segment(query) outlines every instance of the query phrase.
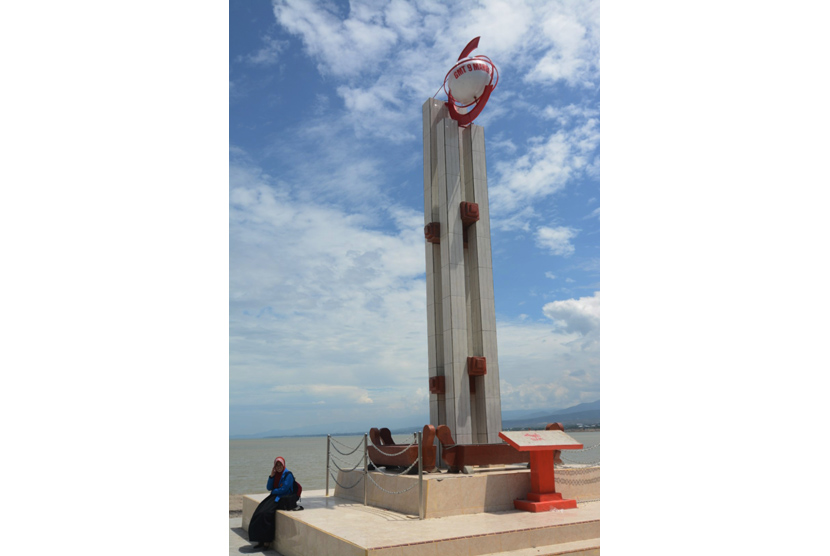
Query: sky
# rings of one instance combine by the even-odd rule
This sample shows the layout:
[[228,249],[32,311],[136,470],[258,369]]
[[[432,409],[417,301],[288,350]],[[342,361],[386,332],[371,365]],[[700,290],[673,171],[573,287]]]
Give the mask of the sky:
[[431,96],[445,100],[443,78],[469,40],[481,36],[477,53],[489,56],[499,69],[500,82],[476,124],[485,128],[486,141],[502,409],[550,411],[600,399],[600,87],[598,2],[498,1],[453,3],[425,1],[275,2],[245,0],[230,2],[229,98],[230,146],[230,434],[248,434],[313,426],[332,433],[340,425],[361,428],[417,424],[428,421],[428,405],[421,106]]

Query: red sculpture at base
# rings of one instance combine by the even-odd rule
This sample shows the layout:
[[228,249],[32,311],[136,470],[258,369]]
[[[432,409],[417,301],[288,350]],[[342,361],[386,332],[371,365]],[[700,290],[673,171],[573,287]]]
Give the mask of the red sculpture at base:
[[[406,447],[395,443],[388,428],[371,428],[369,434],[372,444],[368,446],[368,454],[372,463],[379,467],[408,467],[414,464],[418,458],[418,445]],[[436,449],[434,445],[435,427],[429,424],[424,427],[422,435],[423,451],[423,472],[435,471],[436,467]],[[417,466],[409,473],[417,473]]]

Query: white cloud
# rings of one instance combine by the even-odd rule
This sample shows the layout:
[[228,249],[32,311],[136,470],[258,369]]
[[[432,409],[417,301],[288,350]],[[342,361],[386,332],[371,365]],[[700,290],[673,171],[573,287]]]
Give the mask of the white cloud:
[[[288,393],[293,394],[306,393],[312,397],[323,398],[336,398],[340,400],[349,400],[361,404],[370,404],[374,403],[366,389],[354,386],[344,385],[310,384],[305,384],[301,385],[279,385],[271,388],[270,391],[276,393]],[[325,404],[328,402],[324,399],[311,402],[315,404]]]
[[[382,162],[371,150],[371,146],[355,141],[352,129],[342,122],[332,121],[324,116],[313,120],[309,120],[300,128],[285,129],[266,150],[267,155],[281,161],[282,171],[280,177],[283,184],[290,184],[291,193],[297,198],[322,203],[332,203],[358,206],[370,204],[377,207],[379,201],[385,201],[384,188],[386,175]],[[313,152],[316,156],[308,156]]]
[[519,210],[515,211],[508,216],[500,218],[491,218],[491,229],[502,231],[513,231],[520,230],[525,232],[529,232],[531,228],[531,222],[537,218],[536,212],[532,206],[526,206]]
[[560,226],[555,228],[545,227],[538,227],[536,234],[536,244],[540,247],[548,250],[555,255],[569,256],[574,253],[575,249],[571,241],[577,234],[577,230],[567,227]]
[[600,358],[599,327],[587,329],[585,334],[564,324],[555,323],[554,329],[544,323],[508,322],[499,320],[498,328],[499,360],[502,408],[506,410],[525,408],[560,408],[599,399]]
[[274,1],[274,12],[277,19],[289,32],[301,36],[306,50],[317,62],[317,68],[322,74],[343,77],[355,76],[365,71],[374,71],[374,65],[384,59],[397,40],[396,33],[385,26],[380,15],[386,2],[378,1],[357,0],[350,3],[350,13],[344,18],[333,5],[326,2],[313,3],[300,0]]
[[595,87],[599,70],[599,1],[581,2],[555,1],[546,3],[546,11],[539,15],[540,25],[543,36],[550,39],[550,48],[538,61],[535,66],[525,77],[526,81],[543,83],[563,80],[574,86]]
[[[236,157],[230,168],[230,297],[231,407],[244,398],[246,406],[281,407],[291,403],[323,401],[343,419],[361,417],[357,407],[377,406],[381,412],[397,399],[409,397],[426,379],[421,373],[426,361],[426,343],[423,217],[415,211],[398,206],[389,207],[386,219],[395,226],[387,232],[366,228],[371,219],[327,205],[299,199],[294,190]],[[371,393],[373,384],[389,390],[379,402]],[[337,413],[337,406],[350,413]]]
[[599,118],[599,110],[586,106],[578,106],[574,104],[570,104],[566,106],[556,106],[548,105],[539,113],[543,118],[553,120],[561,127],[569,127],[574,124],[593,118]]
[[545,276],[550,279],[556,279],[556,275],[550,272],[545,272]]
[[[452,35],[459,38],[468,37],[467,41],[476,36],[486,37],[486,49],[485,54],[492,58],[501,60],[507,66],[508,61],[518,56],[524,56],[524,51],[533,46],[528,40],[527,32],[539,28],[535,18],[535,10],[543,3],[511,0],[486,0],[479,3],[459,3],[457,13],[462,13],[463,17],[454,18],[443,25],[450,27]],[[467,42],[462,42],[463,47]]]
[[[347,112],[344,118],[347,123],[353,127],[358,136],[377,136],[392,141],[402,141],[416,137],[412,130],[419,129],[414,125],[406,125],[409,119],[404,108],[404,99],[398,96],[402,85],[399,80],[391,79],[377,82],[367,88],[344,86],[337,87],[337,93],[343,100]],[[410,116],[417,111],[412,110]]]
[[553,321],[554,329],[543,323],[509,322],[499,321],[498,330],[501,393],[503,409],[516,409],[528,407],[539,407],[560,408],[599,399],[600,389],[600,340],[599,307],[600,292],[596,292],[593,296],[552,302],[545,305],[543,309],[544,314]]
[[517,148],[513,141],[509,139],[502,139],[496,138],[495,140],[491,139],[487,141],[489,149],[494,150],[504,150],[507,154],[512,154],[516,152]]
[[599,334],[600,312],[600,292],[596,292],[593,296],[548,303],[543,308],[543,313],[561,328],[568,332],[576,332],[584,336]]
[[512,213],[527,209],[533,201],[550,196],[561,190],[584,170],[594,155],[599,143],[599,124],[597,119],[589,119],[580,126],[567,131],[561,130],[545,138],[535,138],[524,155],[495,163],[495,177],[491,182],[490,197],[492,218],[496,220],[496,227],[501,225],[498,221],[502,219],[509,219]]
[[420,17],[417,10],[411,3],[401,0],[392,0],[385,8],[384,13],[386,22],[400,37],[406,41],[413,41],[417,39],[419,29]]

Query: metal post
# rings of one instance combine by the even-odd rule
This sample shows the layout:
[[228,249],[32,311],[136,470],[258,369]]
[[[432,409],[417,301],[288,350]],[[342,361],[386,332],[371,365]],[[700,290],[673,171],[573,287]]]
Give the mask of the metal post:
[[368,457],[368,434],[364,432],[364,475],[363,479],[364,487],[364,506],[368,505],[367,502],[367,495],[368,465],[367,461]]
[[423,483],[423,463],[422,456],[423,452],[422,439],[422,432],[417,432],[418,454],[418,469],[419,491],[419,519],[423,520],[425,516]]
[[331,465],[329,458],[331,453],[331,434],[326,435],[326,498],[330,497],[329,496],[329,476]]

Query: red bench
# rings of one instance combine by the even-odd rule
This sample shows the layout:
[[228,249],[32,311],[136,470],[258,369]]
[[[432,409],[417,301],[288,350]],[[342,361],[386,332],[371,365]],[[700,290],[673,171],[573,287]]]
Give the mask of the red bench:
[[[371,461],[376,467],[409,467],[418,460],[418,446],[399,445],[395,443],[388,428],[371,428],[369,434],[371,443],[368,447],[368,454]],[[424,425],[422,436],[423,450],[423,471],[428,472],[436,469],[436,449],[434,442],[436,433],[434,425]],[[410,472],[417,473],[417,465]]]

